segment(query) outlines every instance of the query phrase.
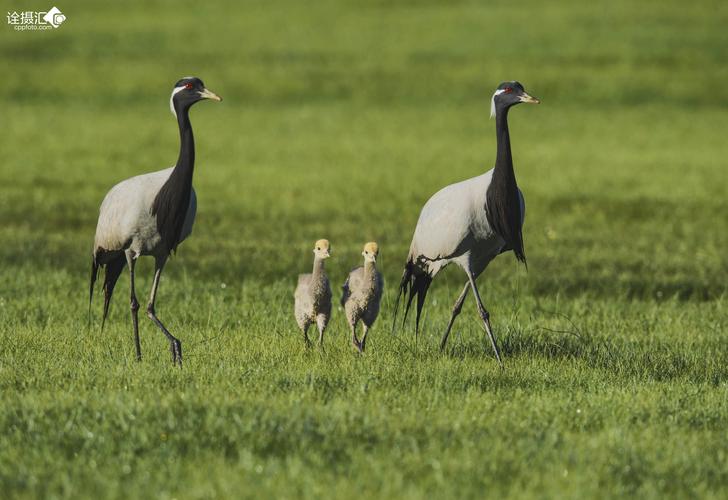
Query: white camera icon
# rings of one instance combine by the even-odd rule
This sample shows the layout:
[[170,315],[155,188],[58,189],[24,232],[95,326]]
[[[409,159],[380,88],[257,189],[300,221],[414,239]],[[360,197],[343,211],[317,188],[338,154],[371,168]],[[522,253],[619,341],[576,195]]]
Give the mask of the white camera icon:
[[49,24],[55,28],[57,28],[66,20],[66,16],[55,6],[49,10],[43,18],[44,21]]

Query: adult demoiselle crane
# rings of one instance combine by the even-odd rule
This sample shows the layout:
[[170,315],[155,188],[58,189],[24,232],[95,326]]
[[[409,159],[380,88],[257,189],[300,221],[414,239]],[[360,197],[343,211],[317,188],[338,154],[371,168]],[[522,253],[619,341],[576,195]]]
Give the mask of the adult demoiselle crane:
[[173,363],[182,364],[182,351],[180,341],[172,335],[156,316],[155,303],[161,274],[168,257],[191,232],[196,212],[196,196],[192,184],[195,157],[194,140],[189,117],[189,108],[195,103],[203,99],[222,100],[219,96],[206,89],[202,81],[195,77],[186,77],[176,82],[170,98],[170,107],[177,120],[180,134],[180,151],[176,165],[167,169],[130,178],[114,186],[106,195],[101,205],[95,237],[90,285],[89,314],[98,267],[105,267],[104,292],[103,328],[115,285],[126,263],[130,274],[130,304],[137,360],[142,359],[138,327],[138,314],[139,304],[135,295],[134,272],[136,259],[144,254],[155,257],[155,273],[146,314],[164,334],[170,343]]
[[450,320],[439,346],[444,349],[455,318],[460,312],[468,290],[472,288],[481,318],[498,361],[502,364],[496,339],[491,328],[488,312],[483,305],[475,281],[495,256],[512,249],[518,260],[526,264],[522,233],[525,211],[524,197],[517,185],[513,167],[507,119],[509,108],[518,103],[539,103],[539,100],[527,94],[519,81],[501,83],[493,95],[491,103],[491,116],[495,116],[496,126],[497,148],[495,167],[482,175],[445,187],[432,196],[422,208],[413,237],[401,282],[397,303],[403,294],[409,294],[404,316],[405,321],[413,299],[417,295],[416,330],[418,334],[421,313],[429,286],[439,271],[453,261],[467,274],[467,281],[453,307]]

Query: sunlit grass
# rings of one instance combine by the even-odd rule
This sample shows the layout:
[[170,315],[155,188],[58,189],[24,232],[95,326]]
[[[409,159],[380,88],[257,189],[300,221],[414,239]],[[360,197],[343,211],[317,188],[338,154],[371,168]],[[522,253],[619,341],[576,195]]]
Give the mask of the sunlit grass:
[[[187,6],[174,2],[59,6],[69,18],[60,29],[39,33],[0,30],[0,53],[11,69],[3,73],[0,195],[0,497],[212,498],[219,497],[544,498],[725,496],[728,479],[728,362],[725,285],[728,232],[725,192],[728,110],[728,11],[720,2],[699,4],[612,2],[597,6],[528,2],[467,2],[238,3]],[[469,300],[457,322],[445,355],[436,348],[463,279],[458,269],[447,269],[432,286],[419,339],[409,326],[389,335],[397,285],[419,208],[437,188],[490,169],[495,156],[494,123],[488,119],[489,97],[500,80],[518,78],[544,104],[514,109],[510,119],[517,178],[527,204],[525,235],[528,272],[510,254],[497,258],[478,282],[503,350],[505,369],[496,364]],[[107,329],[99,333],[100,301],[94,303],[91,329],[87,323],[87,280],[98,205],[109,186],[128,176],[169,166],[177,159],[178,136],[166,102],[174,80],[193,73],[226,99],[221,104],[201,103],[191,111],[197,146],[195,182],[199,203],[197,226],[165,270],[157,305],[159,316],[183,342],[185,368],[174,369],[164,337],[145,318],[142,322],[143,363],[134,362],[126,274],[119,282]],[[337,289],[368,240],[378,240],[386,286],[383,310],[363,357],[352,353],[342,312],[335,309],[325,349],[304,349],[291,312],[296,274],[310,269],[310,245],[319,237],[330,238],[335,256],[326,264]],[[137,268],[138,295],[147,297],[153,266],[143,258]]]

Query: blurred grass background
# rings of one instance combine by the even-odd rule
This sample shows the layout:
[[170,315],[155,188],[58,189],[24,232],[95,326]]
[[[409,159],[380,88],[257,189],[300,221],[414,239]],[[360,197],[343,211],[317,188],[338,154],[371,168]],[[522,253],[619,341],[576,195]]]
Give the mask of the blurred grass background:
[[[10,496],[109,497],[324,496],[422,497],[427,496],[723,496],[728,479],[725,291],[728,203],[725,198],[728,112],[728,9],[724,2],[527,2],[164,2],[58,5],[68,19],[59,29],[40,32],[0,30],[3,73],[0,190],[0,361],[0,490]],[[500,81],[517,79],[544,104],[514,109],[510,121],[517,178],[526,199],[527,273],[509,254],[494,261],[479,282],[507,358],[505,373],[495,367],[469,301],[457,324],[449,355],[435,352],[462,277],[451,268],[433,286],[419,343],[409,331],[390,337],[391,306],[419,208],[439,187],[489,170],[495,158],[494,124],[488,117],[490,96]],[[142,322],[143,364],[133,364],[125,275],[119,283],[107,332],[86,331],[87,277],[98,206],[108,188],[121,179],[174,164],[179,138],[167,104],[173,82],[184,75],[200,76],[225,102],[198,104],[191,112],[197,147],[195,182],[199,203],[195,230],[165,271],[158,302],[159,315],[182,340],[188,365],[180,372],[171,368],[162,335]],[[341,283],[367,240],[379,240],[388,289],[367,357],[351,356],[340,313],[331,326],[327,353],[304,352],[290,311],[295,277],[310,268],[310,246],[320,236],[331,239],[335,256],[328,264],[333,283]],[[138,294],[147,294],[152,268],[143,258],[138,267]],[[7,11],[47,8],[8,3]]]

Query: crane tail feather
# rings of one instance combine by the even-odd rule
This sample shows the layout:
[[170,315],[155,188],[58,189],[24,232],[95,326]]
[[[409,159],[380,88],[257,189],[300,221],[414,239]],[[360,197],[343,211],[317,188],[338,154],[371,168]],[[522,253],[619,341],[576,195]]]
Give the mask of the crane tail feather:
[[419,327],[421,315],[424,305],[425,298],[430,285],[432,280],[429,275],[425,275],[426,279],[421,279],[421,284],[417,290],[416,329],[416,337],[419,333]]
[[111,260],[107,263],[103,288],[104,292],[104,304],[101,331],[103,330],[108,313],[110,303],[116,283],[125,265],[125,257],[123,253]]
[[95,285],[97,278],[99,265],[97,263],[95,256],[92,260],[91,275],[90,277],[89,294],[88,323],[89,330],[91,325],[91,310],[93,298],[93,294]]
[[397,296],[394,308],[393,318],[392,323],[391,333],[393,336],[396,332],[396,325],[399,307],[400,300],[401,296],[401,291]]
[[393,331],[395,327],[400,298],[404,295],[408,296],[403,316],[402,325],[406,322],[413,300],[417,296],[416,319],[416,336],[419,332],[419,324],[425,300],[432,278],[429,273],[418,268],[411,258],[406,264],[400,284],[399,291],[395,308]]

